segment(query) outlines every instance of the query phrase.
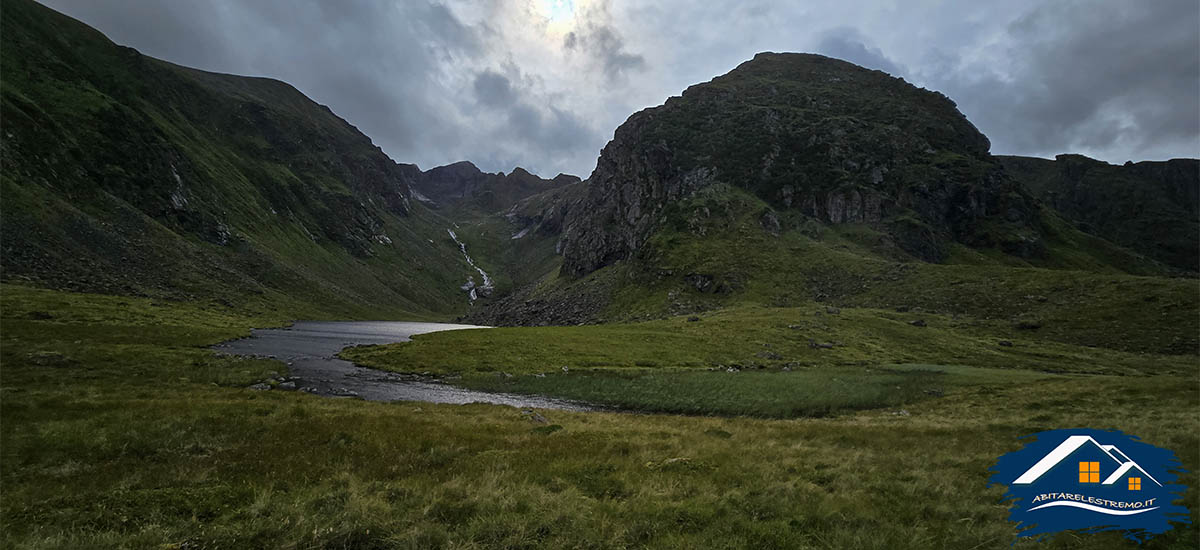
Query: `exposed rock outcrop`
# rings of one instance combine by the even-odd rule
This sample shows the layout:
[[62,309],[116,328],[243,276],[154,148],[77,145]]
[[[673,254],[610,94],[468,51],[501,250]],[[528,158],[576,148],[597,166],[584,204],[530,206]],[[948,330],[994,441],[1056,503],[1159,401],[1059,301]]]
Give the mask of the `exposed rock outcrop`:
[[1079,155],[1058,155],[1054,160],[1012,156],[998,156],[1007,172],[1027,187],[1036,196],[1082,230],[1183,270],[1194,272],[1200,271],[1200,159],[1173,159],[1168,161],[1128,163],[1120,167]]
[[923,261],[942,261],[951,241],[977,247],[998,247],[1010,254],[1028,257],[1043,253],[1037,205],[988,153],[989,142],[943,94],[918,88],[889,75],[818,55],[762,53],[722,77],[692,87],[658,107],[637,112],[621,126],[604,149],[588,182],[587,198],[565,234],[563,272],[577,277],[631,256],[661,224],[667,206],[717,182],[746,189],[778,209],[794,209],[826,224],[861,223],[889,232],[899,246]]

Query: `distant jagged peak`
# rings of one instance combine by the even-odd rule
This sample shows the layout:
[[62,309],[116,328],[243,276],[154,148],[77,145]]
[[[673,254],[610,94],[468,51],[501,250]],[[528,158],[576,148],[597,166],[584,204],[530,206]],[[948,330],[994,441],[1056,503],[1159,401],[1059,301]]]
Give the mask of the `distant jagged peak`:
[[449,164],[432,168],[424,173],[429,176],[455,176],[459,177],[483,175],[483,172],[475,165],[469,161],[464,160]]
[[559,185],[566,185],[580,182],[582,179],[578,176],[562,173],[560,173],[550,180]]
[[485,172],[469,161],[461,161],[430,169],[415,179],[414,188],[433,203],[454,210],[460,208],[490,212],[507,209],[526,197],[563,185],[580,181],[578,177],[560,174],[553,179],[543,178],[519,166],[515,166],[510,172]]

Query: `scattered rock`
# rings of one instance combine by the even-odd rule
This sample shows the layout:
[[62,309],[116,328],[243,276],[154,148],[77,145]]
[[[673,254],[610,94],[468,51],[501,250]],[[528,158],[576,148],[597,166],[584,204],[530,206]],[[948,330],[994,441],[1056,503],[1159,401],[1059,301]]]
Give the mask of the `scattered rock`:
[[30,363],[34,365],[41,366],[59,367],[69,365],[70,360],[62,354],[58,352],[48,351],[40,351],[28,354],[27,357]]
[[249,386],[248,385],[248,389],[259,391],[266,391],[271,389],[270,384],[263,382],[259,382],[261,383],[256,383]]
[[698,291],[701,292],[707,292],[714,288],[714,276],[707,274],[699,274],[693,273],[685,276],[684,280]]
[[770,234],[774,236],[779,236],[781,229],[781,225],[779,219],[773,211],[769,210],[761,216],[760,223],[763,229]]
[[787,326],[789,327],[787,328],[794,330],[798,330],[804,328],[804,326],[802,325],[795,324],[791,324]]
[[998,341],[998,345],[1004,347],[1012,347],[1013,343],[1010,341],[1004,340]]
[[891,415],[905,417],[910,416],[910,413],[906,410],[901,409],[901,410],[894,411],[890,413]]
[[926,327],[927,325],[926,321],[922,319],[918,319],[911,322],[909,324],[916,327]]
[[939,389],[927,389],[922,392],[926,395],[934,397],[942,397],[944,394],[943,390]]
[[658,462],[650,461],[646,463],[646,468],[653,470],[672,471],[692,471],[706,469],[710,467],[705,463],[684,457],[675,457],[666,459]]
[[569,366],[564,365],[564,366],[561,367],[562,372],[564,373],[568,373],[569,371]]
[[840,309],[836,307],[831,306],[827,306],[825,310],[826,313],[832,315],[839,315],[840,313]]
[[532,422],[540,424],[547,424],[550,422],[545,417],[535,411],[526,409],[522,411],[522,415],[527,416]]
[[1036,320],[1023,320],[1018,322],[1014,325],[1016,329],[1023,330],[1035,330],[1040,329],[1042,325],[1040,321]]
[[810,339],[809,342],[809,347],[815,349],[830,349],[834,348],[835,344],[831,342],[819,343],[814,340]]
[[780,360],[784,358],[777,353],[772,351],[766,350],[757,353],[756,356],[763,359],[774,360]]
[[297,389],[297,384],[294,382],[289,381],[278,384],[277,388],[283,390],[287,390],[289,391]]

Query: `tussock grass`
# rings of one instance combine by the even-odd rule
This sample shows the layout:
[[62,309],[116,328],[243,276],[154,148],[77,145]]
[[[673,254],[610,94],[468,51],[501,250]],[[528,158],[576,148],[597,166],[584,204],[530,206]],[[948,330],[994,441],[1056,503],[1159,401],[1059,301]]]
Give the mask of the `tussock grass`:
[[820,417],[857,410],[900,406],[935,397],[967,387],[1029,383],[1050,379],[1053,375],[1020,370],[978,369],[967,367],[952,368],[924,365],[892,365],[881,367],[814,367],[791,371],[766,370],[732,371],[637,369],[622,370],[596,369],[580,373],[513,377],[476,375],[457,380],[455,384],[478,390],[545,395],[640,412],[787,418]]
[[[1079,426],[1120,429],[1176,451],[1183,463],[1193,524],[1157,538],[1148,548],[1191,548],[1196,538],[1200,422],[1195,374],[1150,376],[1064,375],[1003,371],[1003,381],[980,369],[945,368],[940,380],[962,379],[942,396],[903,403],[907,417],[893,408],[847,411],[821,418],[771,419],[539,411],[561,430],[541,430],[517,409],[487,405],[388,404],[329,399],[299,393],[250,391],[242,386],[284,366],[278,362],[214,357],[203,345],[240,333],[264,319],[209,312],[186,305],[4,288],[0,298],[0,546],[18,548],[765,548],[1007,548],[1015,534],[996,487],[985,486],[994,458],[1019,447],[1019,437],[1038,430]],[[1068,533],[1044,543],[1021,541],[1014,548],[1134,548],[1116,535]],[[76,322],[64,311],[91,311]],[[51,319],[30,319],[31,311],[48,312]],[[143,343],[134,342],[137,327],[148,334]]]
[[[560,372],[562,366],[573,368],[700,367],[769,368],[842,365],[867,366],[912,363],[1118,374],[1193,373],[1197,356],[1128,352],[1061,342],[1040,330],[1021,330],[1010,324],[966,316],[865,308],[841,308],[837,314],[828,314],[827,305],[813,303],[797,308],[736,307],[703,314],[697,322],[688,322],[688,316],[640,323],[569,327],[498,328],[417,335],[411,342],[381,346],[362,346],[343,351],[342,356],[363,365],[394,371],[448,373],[480,372],[531,373]],[[927,322],[924,328],[911,324],[919,320]]]

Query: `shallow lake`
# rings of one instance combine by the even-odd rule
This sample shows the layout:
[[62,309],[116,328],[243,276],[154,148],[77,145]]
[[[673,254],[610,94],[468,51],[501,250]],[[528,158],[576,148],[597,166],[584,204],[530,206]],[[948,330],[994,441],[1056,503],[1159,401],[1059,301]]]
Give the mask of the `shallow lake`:
[[402,374],[361,367],[336,357],[337,353],[345,347],[367,344],[384,344],[408,341],[414,335],[447,330],[484,329],[489,327],[441,323],[385,321],[353,322],[301,321],[288,328],[254,329],[251,337],[222,343],[213,347],[219,352],[236,355],[276,358],[289,365],[288,381],[293,382],[296,388],[314,394],[332,397],[355,397],[375,401],[417,401],[458,404],[481,402],[525,408],[543,408],[580,411],[593,409],[585,404],[543,397],[467,390],[446,384],[434,378],[412,374]]

